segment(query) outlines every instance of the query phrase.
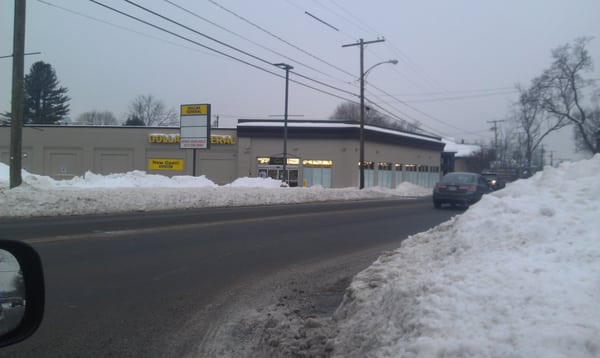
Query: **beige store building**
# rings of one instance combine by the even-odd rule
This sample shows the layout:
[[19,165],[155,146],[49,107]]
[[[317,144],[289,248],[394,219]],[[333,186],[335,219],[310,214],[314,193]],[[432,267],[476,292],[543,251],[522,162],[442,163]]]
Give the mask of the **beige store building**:
[[[210,148],[201,150],[179,149],[179,128],[117,127],[52,126],[27,126],[23,128],[23,168],[32,173],[47,175],[57,179],[66,179],[82,175],[87,171],[102,174],[118,173],[136,170],[165,175],[203,175],[218,184],[227,184],[240,177],[264,177],[281,178],[283,174],[283,162],[284,126],[282,121],[239,120],[236,129],[215,128],[211,130]],[[357,187],[359,182],[359,124],[329,121],[288,121],[287,136],[287,169],[291,186]],[[368,126],[365,126],[365,186],[393,187],[405,180],[426,187],[431,187],[440,178],[440,160],[444,145],[440,138]],[[9,151],[10,127],[0,127],[0,161],[9,164]]]

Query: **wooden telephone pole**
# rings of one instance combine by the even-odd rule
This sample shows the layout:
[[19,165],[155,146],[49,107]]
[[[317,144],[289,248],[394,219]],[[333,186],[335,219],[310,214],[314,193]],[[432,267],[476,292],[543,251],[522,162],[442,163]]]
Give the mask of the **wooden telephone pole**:
[[14,25],[13,54],[12,95],[12,105],[10,157],[10,189],[19,186],[22,182],[21,170],[22,168],[22,132],[24,112],[24,60],[26,0],[15,0]]
[[364,79],[365,75],[364,66],[364,45],[369,44],[381,42],[386,41],[383,39],[379,39],[371,41],[365,41],[361,38],[357,43],[342,45],[342,47],[360,46],[360,115],[360,135],[359,142],[360,150],[360,155],[359,162],[360,168],[359,189],[364,189],[364,168],[365,164],[364,151],[364,140],[365,142],[364,133],[365,118],[364,89]]

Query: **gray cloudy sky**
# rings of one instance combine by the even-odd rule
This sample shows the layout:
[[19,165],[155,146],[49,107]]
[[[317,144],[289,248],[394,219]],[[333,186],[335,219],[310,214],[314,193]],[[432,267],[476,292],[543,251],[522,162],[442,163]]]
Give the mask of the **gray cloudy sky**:
[[[494,1],[460,0],[446,1],[362,0],[196,0],[134,0],[146,7],[270,63],[286,62],[294,66],[294,71],[310,80],[291,74],[291,78],[344,98],[358,100],[357,96],[319,85],[315,80],[358,95],[359,47],[341,47],[362,38],[369,41],[385,36],[386,42],[369,45],[365,53],[365,67],[390,59],[399,59],[398,65],[385,64],[377,67],[368,76],[367,97],[400,117],[421,122],[424,129],[437,134],[472,141],[488,141],[494,136],[487,121],[506,119],[511,101],[516,100],[515,83],[526,85],[551,63],[550,50],[581,36],[597,36],[600,29],[600,0],[503,0]],[[197,45],[144,25],[86,0],[27,0],[26,52],[41,51],[42,55],[26,56],[26,74],[33,62],[41,60],[53,65],[62,84],[70,89],[72,119],[88,110],[107,110],[124,120],[130,100],[140,94],[151,94],[175,108],[184,103],[209,103],[224,125],[232,125],[237,118],[264,118],[283,113],[284,79],[202,48]],[[294,83],[290,85],[289,113],[311,119],[328,118],[342,99]],[[153,23],[202,44],[281,75],[282,70],[223,46],[147,13],[122,0],[97,0],[110,6]],[[13,13],[14,1],[0,0],[0,55],[12,54]],[[11,59],[0,59],[0,112],[10,109]],[[555,152],[554,157],[572,157],[571,130],[549,139],[547,147]],[[588,46],[596,64],[600,59],[600,39],[596,38]],[[337,31],[307,15],[306,11],[335,27]],[[182,6],[194,16],[172,5]],[[600,78],[597,68],[591,77]]]

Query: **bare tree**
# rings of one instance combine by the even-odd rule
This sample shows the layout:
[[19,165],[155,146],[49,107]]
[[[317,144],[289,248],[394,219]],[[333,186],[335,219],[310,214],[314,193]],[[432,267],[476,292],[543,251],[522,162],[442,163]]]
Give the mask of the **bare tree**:
[[547,96],[546,92],[548,89],[544,78],[537,78],[532,81],[532,85],[527,89],[517,86],[520,93],[518,101],[514,105],[514,112],[513,117],[519,128],[523,132],[522,142],[524,153],[525,164],[526,168],[531,168],[533,155],[546,136],[551,133],[571,124],[565,116],[549,116],[544,109],[544,100]]
[[587,43],[592,39],[588,38],[578,38],[574,43],[561,46],[552,51],[553,62],[549,69],[545,70],[540,78],[544,88],[542,103],[543,109],[556,118],[564,118],[575,126],[576,137],[579,143],[576,147],[591,153],[598,153],[600,149],[596,145],[594,138],[598,127],[594,128],[590,121],[593,121],[594,111],[591,107],[585,107],[583,101],[586,90],[590,91],[595,88],[594,80],[582,78],[582,73],[593,71],[593,61],[586,48]]
[[[596,107],[593,111],[589,112],[589,116],[586,121],[582,126],[583,128],[583,132],[579,129],[581,128],[577,126],[574,127],[574,134],[576,149],[578,151],[582,151],[586,152],[590,150],[586,141],[585,138],[594,138],[600,134],[600,107]],[[600,148],[598,148],[598,140],[596,140],[596,149],[595,153],[599,152]],[[585,135],[581,134],[585,133]]]
[[78,116],[74,124],[96,126],[103,126],[118,125],[118,121],[112,112],[106,111],[100,111],[95,110],[91,111],[85,112]]
[[147,95],[139,95],[130,103],[129,118],[137,118],[142,121],[147,127],[158,126],[172,126],[177,124],[177,113],[173,108],[167,109],[163,102],[150,94]]
[[[365,115],[365,124],[374,125],[392,129],[396,129],[406,131],[416,131],[420,129],[420,124],[416,122],[410,122],[403,120],[393,118],[384,114],[369,106],[366,106]],[[352,102],[345,102],[338,105],[333,113],[330,117],[330,119],[335,119],[349,121],[359,123],[360,121],[360,104]]]

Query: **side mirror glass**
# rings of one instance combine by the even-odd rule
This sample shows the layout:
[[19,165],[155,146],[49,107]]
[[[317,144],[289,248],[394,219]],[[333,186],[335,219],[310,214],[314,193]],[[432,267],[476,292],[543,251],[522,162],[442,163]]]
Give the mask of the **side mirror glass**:
[[0,336],[7,334],[17,327],[23,319],[25,311],[26,299],[25,286],[23,276],[18,260],[8,251],[0,249]]
[[44,293],[44,281],[40,257],[32,247],[22,242],[6,240],[0,240],[0,347],[20,342],[33,334],[40,325],[43,315],[45,298]]

